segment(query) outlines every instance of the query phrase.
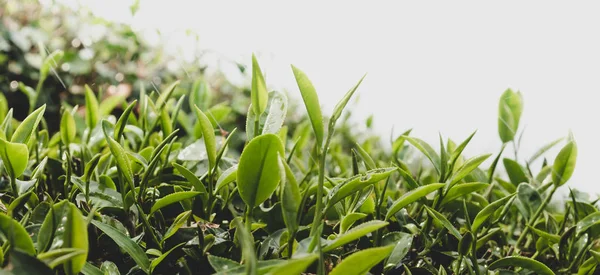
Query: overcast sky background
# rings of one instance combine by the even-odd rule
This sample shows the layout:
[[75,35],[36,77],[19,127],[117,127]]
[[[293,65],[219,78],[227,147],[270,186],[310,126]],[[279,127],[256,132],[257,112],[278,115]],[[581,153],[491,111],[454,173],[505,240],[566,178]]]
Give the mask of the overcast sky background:
[[[497,153],[501,145],[497,132],[497,101],[506,88],[522,91],[524,98],[524,111],[521,122],[525,129],[520,155],[527,157],[543,145],[572,131],[579,146],[579,156],[575,173],[569,185],[593,194],[600,193],[596,156],[600,153],[598,122],[600,115],[598,96],[600,85],[600,30],[599,3],[592,1],[565,2],[549,1],[504,1],[495,3],[476,1],[408,1],[400,2],[306,1],[298,2],[276,1],[241,2],[227,1],[142,0],[139,12],[132,18],[128,7],[120,0],[63,0],[87,5],[98,14],[109,19],[131,23],[138,29],[160,29],[163,34],[171,37],[166,46],[174,51],[188,51],[194,44],[185,39],[185,30],[190,29],[199,34],[201,48],[214,50],[230,58],[249,63],[252,51],[257,53],[269,85],[274,88],[287,88],[292,95],[300,96],[288,64],[293,64],[305,71],[316,87],[326,112],[330,113],[337,101],[365,73],[369,73],[359,90],[360,99],[352,111],[359,117],[375,116],[375,128],[387,139],[393,126],[396,134],[413,127],[413,135],[437,145],[438,132],[459,142],[477,129],[477,133],[465,152],[470,155],[486,152]],[[551,162],[559,148],[547,154]]]

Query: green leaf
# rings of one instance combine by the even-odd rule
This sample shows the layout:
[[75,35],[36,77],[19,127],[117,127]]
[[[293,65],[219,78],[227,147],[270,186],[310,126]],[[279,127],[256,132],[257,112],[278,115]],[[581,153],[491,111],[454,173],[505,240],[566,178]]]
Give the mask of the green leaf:
[[223,171],[217,180],[216,186],[214,192],[215,193],[216,193],[223,187],[232,182],[236,180],[237,176],[238,165],[236,164],[227,169],[227,170]]
[[266,274],[270,275],[277,275],[298,274],[302,274],[317,258],[318,260],[318,255],[314,255],[303,256],[305,257],[290,260],[278,265]]
[[25,253],[19,250],[12,250],[10,256],[10,270],[6,270],[6,273],[1,273],[5,270],[0,270],[0,274],[4,275],[5,274],[23,275],[27,274],[40,274],[45,275],[56,274],[48,266],[38,259],[31,254]]
[[154,271],[159,264],[164,261],[165,258],[169,256],[173,251],[179,248],[185,244],[186,243],[180,243],[158,257],[152,260],[151,262],[150,269],[150,273],[154,273]]
[[4,214],[0,213],[0,233],[5,236],[9,243],[13,249],[17,249],[21,251],[30,255],[35,255],[36,251],[33,242],[30,237],[28,233],[25,229],[19,222]]
[[297,218],[302,198],[300,192],[298,184],[290,168],[283,157],[279,157],[279,162],[278,162],[281,180],[281,195],[280,193],[282,212],[284,221],[287,228],[290,233],[294,233],[298,228],[298,218]]
[[285,94],[280,92],[274,91],[269,94],[270,99],[269,104],[269,109],[262,131],[263,134],[270,133],[276,134],[280,132],[284,124],[288,108],[288,100]]
[[346,258],[331,271],[330,275],[362,274],[368,273],[370,269],[390,255],[394,248],[394,246],[386,246],[384,247],[368,248],[352,254]]
[[183,166],[173,162],[172,165],[191,183],[194,188],[194,190],[199,192],[202,194],[200,194],[204,203],[208,202],[208,193],[205,186],[195,174]]
[[159,97],[156,101],[155,106],[156,106],[156,110],[160,110],[162,109],[164,104],[166,103],[173,93],[176,87],[180,84],[180,80],[177,80],[171,84],[161,92]]
[[212,97],[212,91],[208,83],[201,79],[199,79],[194,82],[190,94],[189,106],[192,110],[194,106],[198,106],[202,110],[207,111],[211,103]]
[[64,263],[64,270],[69,274],[78,274],[83,267],[87,259],[88,249],[87,222],[75,204],[67,201],[62,201],[53,205],[49,213],[44,220],[40,229],[38,236],[38,245],[41,251],[61,249],[74,249],[83,251],[83,253],[73,257]]
[[22,143],[27,144],[30,138],[35,131],[37,131],[37,127],[41,120],[44,114],[47,105],[43,105],[37,109],[27,116],[16,129],[11,138],[11,142],[18,143]]
[[114,263],[110,261],[104,261],[101,266],[100,268],[104,275],[120,275],[120,272],[117,265]]
[[192,214],[190,209],[190,211],[186,211],[181,213],[178,215],[170,226],[165,233],[161,241],[162,242],[164,243],[167,239],[175,234],[183,225],[187,223]]
[[358,82],[355,86],[350,89],[344,96],[336,105],[334,109],[330,118],[330,123],[329,121],[330,127],[335,124],[335,123],[341,116],[343,110],[346,106],[350,99],[356,91],[366,76],[366,73]]
[[[115,125],[115,129],[114,131],[113,138],[118,141],[124,131],[129,119],[129,117],[134,107],[136,106],[137,100],[134,100],[134,101],[130,103],[126,109],[123,112]],[[168,134],[170,133],[165,133]]]
[[76,136],[76,126],[74,118],[71,112],[65,110],[62,115],[60,125],[60,129],[61,139],[63,143],[64,144],[68,146],[75,138]]
[[[87,262],[86,263],[81,271],[82,274],[87,275],[106,275],[108,274],[104,274],[104,272],[98,268],[92,265],[91,263]],[[114,275],[109,273],[108,275]]]
[[325,245],[322,249],[323,252],[328,252],[334,249],[349,243],[359,238],[386,226],[388,222],[376,220],[373,220],[368,222],[363,223],[351,229],[345,233],[340,235],[334,239],[326,242]]
[[498,260],[489,265],[489,270],[493,270],[504,267],[518,267],[532,271],[536,274],[543,275],[553,275],[555,274],[552,270],[542,263],[533,259],[519,256],[510,256]]
[[412,137],[406,136],[405,135],[405,139],[421,152],[430,160],[438,174],[441,172],[441,162],[440,158],[433,148],[427,143],[424,141],[420,139]]
[[560,242],[560,237],[559,235],[551,234],[545,231],[532,227],[528,225],[528,226],[534,233],[540,237],[545,239],[549,241],[551,244],[558,243]]
[[382,246],[394,245],[394,248],[389,257],[385,262],[384,269],[389,269],[398,266],[409,252],[412,245],[413,235],[407,233],[401,232],[391,232],[383,237]]
[[555,159],[554,162],[552,174],[552,179],[555,185],[560,186],[567,182],[573,174],[575,168],[577,155],[577,147],[576,142],[572,141],[563,147]]
[[254,113],[257,119],[267,108],[268,93],[264,77],[256,57],[253,53],[252,58],[252,76],[251,99]]
[[504,158],[503,161],[504,166],[509,177],[511,182],[515,185],[517,185],[524,182],[529,182],[529,181],[521,165],[512,159]]
[[600,212],[595,212],[593,213],[588,215],[584,218],[579,221],[576,225],[576,235],[578,236],[582,234],[595,225],[600,224]]
[[365,173],[354,176],[337,185],[329,192],[327,204],[329,208],[348,196],[356,192],[360,191],[369,186],[387,178],[393,172],[398,168],[393,167],[391,168],[381,168],[370,170]]
[[237,176],[237,183],[240,196],[245,203],[250,207],[255,207],[259,205],[268,198],[275,190],[280,180],[279,172],[278,157],[284,155],[284,149],[278,136],[271,134],[265,134],[253,139],[247,144],[242,153],[239,162]]
[[114,109],[125,101],[126,97],[125,95],[115,95],[107,98],[100,102],[98,106],[98,115],[99,120],[102,117],[110,115],[111,113]]
[[74,248],[59,248],[61,249],[56,249],[48,252],[39,254],[37,257],[40,260],[46,263],[49,267],[53,269],[57,266],[65,263],[72,260],[72,258],[85,254],[88,252],[85,250]]
[[477,131],[475,131],[457,147],[453,151],[450,157],[449,168],[449,172],[451,173],[456,163],[460,157],[462,153],[466,147]]
[[[109,122],[103,119],[102,126],[105,137],[108,143],[108,146],[111,152],[117,163],[117,167],[124,177],[126,181],[133,190],[134,182],[133,170],[132,170],[130,161],[124,148],[116,141],[112,137],[109,133]],[[121,192],[125,192],[122,189]]]
[[25,144],[9,142],[2,139],[0,139],[0,156],[4,164],[4,166],[7,172],[11,177],[16,178],[23,174],[27,166],[29,158],[29,153],[28,148]]
[[124,251],[132,257],[132,258],[142,270],[148,273],[150,266],[150,262],[147,256],[140,246],[128,237],[113,227],[111,226],[95,220],[93,220],[90,222],[107,235]]
[[59,61],[63,58],[64,54],[65,53],[61,50],[56,50],[46,57],[42,63],[40,70],[39,83],[43,83],[47,77],[51,69],[58,68]]
[[209,263],[217,273],[218,272],[228,271],[232,269],[237,268],[241,266],[239,263],[229,259],[209,254],[207,257]]
[[483,224],[485,222],[494,214],[497,209],[511,203],[515,195],[513,194],[502,198],[491,203],[480,211],[474,219],[472,224],[471,231],[475,236],[478,232],[478,231]]
[[323,119],[320,107],[318,96],[315,89],[313,85],[309,79],[304,72],[292,65],[292,69],[298,86],[300,91],[312,125],[313,130],[315,134],[318,146],[323,145],[324,131]]
[[355,143],[356,150],[363,160],[367,169],[371,170],[377,168],[377,166],[374,160],[369,155],[366,150],[361,147],[358,143]]
[[430,216],[439,222],[453,235],[458,239],[461,240],[462,237],[460,233],[445,216],[433,209],[429,207],[425,206],[426,211],[428,212]]
[[468,195],[474,192],[476,192],[490,186],[488,183],[474,182],[470,183],[464,183],[455,185],[451,188],[447,192],[442,201],[441,206],[454,200]]
[[386,221],[390,218],[397,212],[406,206],[426,196],[430,193],[439,189],[446,185],[442,183],[434,183],[427,185],[421,186],[406,193],[392,204],[388,211],[386,215]]
[[168,205],[188,199],[190,199],[200,194],[201,194],[201,192],[193,191],[185,191],[181,192],[178,192],[172,193],[161,198],[157,200],[155,204],[152,207],[150,211],[150,215],[164,207],[168,206]]
[[344,233],[345,232],[357,221],[366,217],[367,217],[367,214],[361,213],[350,213],[345,216],[341,219],[340,226],[340,233]]
[[514,137],[518,129],[520,118],[522,113],[523,105],[522,100],[522,96],[520,92],[514,92],[510,89],[507,89],[502,95],[500,99],[499,105],[498,124],[498,130],[500,138],[504,144],[515,139]]
[[534,162],[536,160],[549,150],[559,143],[565,139],[563,138],[559,138],[545,145],[539,149],[531,156],[527,162],[530,163]]
[[450,186],[452,186],[467,176],[489,157],[492,154],[485,154],[468,159],[456,172],[452,177],[451,181]]
[[97,124],[99,120],[99,107],[98,102],[94,93],[91,88],[87,85],[85,85],[85,105],[86,119],[86,123],[89,130],[94,129]]
[[212,170],[216,165],[217,151],[216,138],[214,133],[214,129],[211,122],[205,114],[197,107],[195,107],[194,110],[196,114],[199,124],[201,128],[203,138],[206,149],[209,162],[209,169]]

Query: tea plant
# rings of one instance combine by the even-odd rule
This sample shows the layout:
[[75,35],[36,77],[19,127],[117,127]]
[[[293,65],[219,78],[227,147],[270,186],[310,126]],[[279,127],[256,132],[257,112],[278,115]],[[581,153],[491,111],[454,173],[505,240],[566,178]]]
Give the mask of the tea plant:
[[[440,137],[438,149],[406,131],[391,141],[391,150],[384,150],[378,139],[355,137],[350,123],[343,114],[346,106],[358,89],[362,79],[339,101],[330,117],[323,117],[317,93],[308,76],[298,68],[291,66],[308,116],[299,124],[285,124],[289,101],[284,93],[268,90],[257,59],[253,56],[251,90],[245,129],[222,129],[220,114],[201,99],[206,97],[202,89],[191,89],[179,98],[174,97],[178,80],[159,92],[141,90],[139,98],[130,102],[118,118],[103,110],[92,88],[85,86],[85,106],[62,109],[59,132],[49,132],[44,119],[45,105],[34,108],[22,122],[14,121],[12,109],[3,111],[0,127],[0,156],[3,166],[0,203],[0,263],[4,273],[25,274],[314,274],[593,274],[600,260],[596,242],[600,236],[600,213],[592,200],[572,190],[562,210],[550,204],[557,189],[567,183],[576,168],[577,146],[572,135],[549,143],[528,159],[518,158],[519,123],[523,108],[522,95],[509,89],[499,99],[498,130],[503,146],[499,153],[465,157],[462,153],[476,133],[459,143]],[[540,167],[533,164],[550,149],[562,143],[562,148],[551,164],[545,159]],[[236,139],[245,141],[240,153],[231,144]],[[514,157],[506,157],[505,148],[514,147]],[[507,173],[496,172],[500,164]]]

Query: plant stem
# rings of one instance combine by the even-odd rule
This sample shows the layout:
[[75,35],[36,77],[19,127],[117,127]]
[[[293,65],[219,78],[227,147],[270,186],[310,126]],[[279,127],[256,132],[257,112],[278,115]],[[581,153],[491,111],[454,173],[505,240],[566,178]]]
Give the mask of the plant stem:
[[534,227],[535,223],[551,199],[558,187],[557,185],[553,185],[552,189],[551,189],[549,194],[546,197],[538,209],[532,217],[527,225],[524,229],[517,241],[515,245],[516,249],[520,248],[520,244],[523,242],[529,231],[529,226]]
[[16,178],[11,174],[9,177],[11,187],[13,191],[13,194],[15,200],[18,196],[18,189],[16,183]]
[[330,130],[326,140],[323,148],[320,153],[319,168],[319,174],[316,200],[315,213],[310,236],[317,239],[317,250],[319,254],[319,262],[317,270],[317,274],[321,275],[325,274],[324,265],[324,257],[321,246],[321,229],[320,224],[322,223],[323,201],[323,195],[325,167],[326,156],[333,131],[330,127]]
[[476,275],[480,275],[479,265],[477,261],[478,260],[477,255],[477,238],[475,234],[474,233],[474,238],[472,242],[471,255],[471,259],[475,273]]

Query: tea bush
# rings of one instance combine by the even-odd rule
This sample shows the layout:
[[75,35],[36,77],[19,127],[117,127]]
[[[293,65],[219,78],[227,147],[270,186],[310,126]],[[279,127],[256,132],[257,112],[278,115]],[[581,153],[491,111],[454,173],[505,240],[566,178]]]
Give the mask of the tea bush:
[[[440,137],[439,151],[407,131],[392,141],[390,152],[378,149],[377,143],[369,140],[349,146],[345,136],[336,135],[337,123],[362,79],[339,101],[330,117],[324,118],[315,89],[301,69],[291,66],[307,111],[306,120],[293,128],[284,125],[288,102],[285,94],[268,90],[258,63],[253,57],[251,94],[244,132],[221,128],[210,108],[188,98],[200,98],[200,89],[190,89],[187,97],[173,98],[178,81],[167,86],[159,93],[142,91],[138,99],[132,101],[118,118],[102,110],[94,91],[86,86],[84,111],[79,112],[77,107],[62,110],[59,131],[51,135],[44,122],[45,104],[34,110],[21,122],[13,122],[13,109],[5,110],[0,128],[0,154],[3,176],[0,232],[3,236],[0,257],[5,272],[20,274],[123,274],[286,274],[315,273],[456,274],[527,273],[544,274],[565,273],[593,274],[600,255],[596,250],[599,212],[594,203],[572,193],[562,212],[547,207],[558,187],[567,183],[575,168],[577,147],[572,135],[552,142],[525,161],[502,156],[505,148],[514,144],[523,105],[521,94],[508,89],[499,100],[498,131],[503,144],[501,152],[466,158],[462,153],[475,133],[459,143]],[[538,170],[530,165],[559,143],[564,145],[551,165],[546,159]],[[231,140],[245,140],[241,154],[228,148]],[[495,172],[498,165],[504,165],[506,177]],[[488,167],[481,166],[489,158],[494,159]],[[186,104],[191,112],[183,111]]]
[[[440,137],[438,149],[406,131],[393,139],[387,147],[373,133],[357,131],[344,110],[361,84],[362,79],[341,99],[330,116],[323,116],[317,93],[307,75],[293,65],[290,72],[296,80],[303,107],[295,112],[285,93],[268,90],[257,59],[252,57],[252,87],[223,93],[209,90],[205,81],[175,80],[158,91],[152,86],[140,85],[139,91],[117,101],[102,99],[97,86],[68,82],[69,87],[81,85],[82,99],[56,106],[56,129],[50,126],[48,111],[53,102],[39,97],[44,93],[52,95],[63,86],[49,75],[65,56],[58,51],[46,55],[38,68],[29,68],[31,78],[20,85],[29,105],[22,117],[15,116],[14,100],[0,100],[0,265],[2,274],[366,274],[594,274],[600,258],[597,241],[600,236],[600,213],[594,200],[572,189],[568,200],[550,203],[559,187],[567,184],[576,167],[577,145],[571,134],[543,146],[530,157],[517,156],[523,100],[520,93],[508,89],[501,95],[498,106],[498,134],[503,144],[500,151],[473,156],[462,155],[475,133],[460,142]],[[1,72],[0,84],[6,86],[17,77],[28,78],[23,71]],[[7,63],[18,64],[26,51],[7,55]],[[553,159],[546,159],[547,151],[556,146],[563,147]],[[106,80],[83,74],[97,85]],[[137,76],[128,76],[127,84],[138,81]],[[512,146],[514,153],[504,152]]]

